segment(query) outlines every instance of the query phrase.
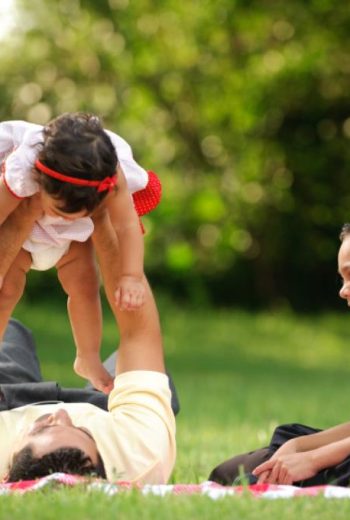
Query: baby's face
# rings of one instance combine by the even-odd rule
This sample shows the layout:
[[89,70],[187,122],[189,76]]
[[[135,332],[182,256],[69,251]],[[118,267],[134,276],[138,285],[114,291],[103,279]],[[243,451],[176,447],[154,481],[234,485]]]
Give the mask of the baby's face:
[[44,214],[55,217],[59,217],[63,218],[67,220],[76,220],[90,215],[87,210],[83,210],[73,213],[67,213],[59,209],[61,205],[59,200],[55,199],[41,189],[40,193],[42,210]]

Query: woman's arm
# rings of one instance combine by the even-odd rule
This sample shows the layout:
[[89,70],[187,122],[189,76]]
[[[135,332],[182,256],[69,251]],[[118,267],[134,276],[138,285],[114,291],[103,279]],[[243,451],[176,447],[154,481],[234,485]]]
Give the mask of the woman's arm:
[[303,452],[316,449],[323,446],[339,441],[348,437],[350,438],[350,421],[336,426],[313,434],[297,437],[288,441],[279,448],[273,456],[283,453]]
[[259,482],[279,483],[286,484],[312,477],[321,470],[339,463],[350,455],[350,423],[345,423],[335,427],[310,435],[303,436],[291,440],[284,444],[273,456],[270,460],[260,465],[252,472],[259,477]]

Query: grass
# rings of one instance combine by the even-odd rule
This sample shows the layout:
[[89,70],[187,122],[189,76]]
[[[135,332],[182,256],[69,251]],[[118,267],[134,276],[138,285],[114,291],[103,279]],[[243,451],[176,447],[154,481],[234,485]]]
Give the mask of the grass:
[[[300,422],[323,428],[348,420],[350,385],[350,338],[349,317],[344,314],[327,314],[312,316],[296,316],[290,313],[250,313],[237,310],[216,310],[178,307],[159,296],[158,301],[163,326],[167,365],[175,380],[182,408],[177,420],[178,436],[178,459],[171,481],[186,483],[206,480],[213,467],[234,454],[264,445],[268,441],[275,425],[287,422]],[[347,518],[350,512],[350,500],[327,500],[320,498],[300,498],[287,501],[256,500],[250,497],[228,498],[216,502],[204,497],[143,497],[134,493],[111,498],[75,489],[59,489],[54,492],[44,491],[22,497],[1,497],[0,508],[1,519],[34,518],[46,519],[63,517],[67,520],[71,518],[150,518],[227,518],[261,519],[266,518]],[[39,305],[26,301],[17,306],[16,315],[31,327],[38,342],[44,377],[69,386],[82,386],[82,381],[73,374],[71,367],[74,351],[63,302],[51,302]],[[105,320],[103,355],[115,349],[117,341],[116,327],[108,311]]]

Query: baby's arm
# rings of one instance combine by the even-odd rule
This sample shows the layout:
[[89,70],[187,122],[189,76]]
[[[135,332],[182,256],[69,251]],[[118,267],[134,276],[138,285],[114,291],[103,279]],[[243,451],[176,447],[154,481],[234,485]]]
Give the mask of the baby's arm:
[[128,190],[126,180],[124,175],[119,167],[117,190],[109,195],[106,202],[112,225],[117,235],[120,249],[120,258],[121,274],[118,278],[117,283],[117,288],[115,294],[116,305],[122,310],[133,310],[140,307],[144,303],[145,289],[143,274],[144,244],[140,222],[138,216],[134,207],[131,195]]

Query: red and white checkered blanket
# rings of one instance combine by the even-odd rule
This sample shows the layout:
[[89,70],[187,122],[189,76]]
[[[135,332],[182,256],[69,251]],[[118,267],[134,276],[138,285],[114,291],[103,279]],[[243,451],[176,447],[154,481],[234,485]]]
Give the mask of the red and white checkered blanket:
[[298,496],[317,496],[321,495],[327,498],[350,498],[350,489],[342,487],[328,485],[303,488],[287,485],[270,485],[266,484],[258,485],[229,487],[225,487],[209,481],[198,484],[147,485],[143,486],[132,486],[129,482],[121,481],[114,483],[109,483],[103,480],[97,479],[87,479],[83,477],[69,475],[61,473],[56,473],[51,475],[37,480],[12,483],[6,483],[0,484],[0,495],[5,495],[14,493],[23,494],[27,492],[41,489],[46,486],[55,487],[61,485],[72,486],[79,485],[83,485],[89,490],[103,492],[110,496],[115,494],[122,493],[128,490],[136,488],[144,495],[166,496],[171,495],[199,495],[206,496],[214,500],[228,496],[237,496],[250,494],[255,497],[272,499],[283,498],[290,498]]

